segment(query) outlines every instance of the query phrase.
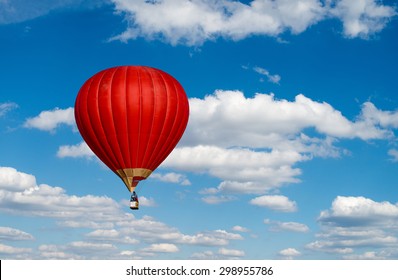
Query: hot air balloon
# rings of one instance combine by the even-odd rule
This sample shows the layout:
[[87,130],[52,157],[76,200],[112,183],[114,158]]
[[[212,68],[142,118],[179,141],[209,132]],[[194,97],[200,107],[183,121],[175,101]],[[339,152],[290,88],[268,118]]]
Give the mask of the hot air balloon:
[[176,146],[183,134],[187,125],[189,114],[189,103],[184,89],[176,79],[162,70],[144,66],[118,66],[101,71],[94,75],[85,82],[78,93],[75,104],[75,119],[80,133],[87,144],[103,163],[122,179],[127,188],[132,193],[130,209],[138,209],[138,199],[135,193],[135,189],[140,181],[146,179],[166,158]]

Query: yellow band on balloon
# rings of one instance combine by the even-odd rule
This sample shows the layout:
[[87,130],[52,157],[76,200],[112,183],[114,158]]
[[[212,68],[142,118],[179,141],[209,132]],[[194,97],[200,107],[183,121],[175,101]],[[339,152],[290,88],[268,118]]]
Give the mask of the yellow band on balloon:
[[135,188],[138,183],[139,180],[135,180],[134,178],[140,177],[140,180],[145,179],[152,173],[152,170],[147,169],[143,168],[126,168],[124,169],[120,169],[116,171],[119,176],[123,181],[130,192],[134,191]]

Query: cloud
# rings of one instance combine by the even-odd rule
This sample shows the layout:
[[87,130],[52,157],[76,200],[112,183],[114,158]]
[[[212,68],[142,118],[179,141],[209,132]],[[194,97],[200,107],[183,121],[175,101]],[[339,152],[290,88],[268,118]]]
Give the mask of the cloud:
[[70,107],[71,108],[63,109],[56,108],[50,111],[43,111],[37,116],[32,118],[28,118],[24,123],[24,127],[29,128],[33,128],[45,131],[54,132],[57,127],[63,124],[70,126],[74,128],[75,126],[74,109]]
[[[28,254],[32,252],[33,251],[29,248],[22,248],[10,246],[3,244],[0,243],[0,254],[3,255],[8,255],[12,256],[13,259],[23,259],[26,255],[24,254]],[[22,257],[21,255],[22,253]]]
[[19,107],[16,103],[12,102],[7,102],[5,103],[0,103],[0,117],[2,117],[8,113],[10,111]]
[[110,40],[117,40],[126,41],[140,37],[151,39],[160,39],[173,45],[184,44],[189,46],[200,45],[209,40],[215,40],[221,37],[238,41],[254,35],[277,37],[287,31],[293,34],[299,34],[307,30],[310,26],[331,18],[337,18],[343,22],[344,35],[351,38],[358,37],[366,37],[382,30],[386,24],[396,14],[395,7],[380,4],[377,0],[350,1],[346,0],[337,1],[303,0],[253,0],[248,3],[232,0],[208,0],[180,1],[174,0],[152,1],[139,0],[135,1],[121,0],[112,0],[118,13],[122,14],[129,25],[125,31]]
[[331,1],[334,5],[330,10],[330,14],[342,20],[343,24],[343,31],[344,35],[350,38],[360,37],[367,38],[371,35],[380,31],[383,29],[391,18],[397,15],[397,12],[394,7],[381,4],[380,1],[374,0],[359,0],[357,1],[343,0]]
[[191,257],[193,259],[212,260],[216,260],[221,259],[219,260],[232,259],[240,259],[245,256],[245,252],[241,250],[231,249],[226,248],[222,247],[216,251],[212,251],[208,250],[200,252],[193,253]]
[[237,225],[232,228],[233,231],[244,232],[249,232],[250,230],[244,227]]
[[34,237],[30,234],[20,230],[14,228],[6,227],[0,227],[0,240],[14,241],[29,240],[34,240]]
[[66,145],[60,146],[57,152],[57,157],[62,158],[69,157],[76,158],[83,157],[88,158],[92,158],[96,156],[84,141],[83,140],[80,144],[74,145]]
[[377,225],[381,225],[385,226],[394,225],[398,220],[398,206],[386,201],[382,202],[376,202],[368,198],[362,197],[347,197],[339,196],[332,202],[332,208],[321,212],[319,219],[323,224],[331,224],[340,226],[344,226]]
[[[243,240],[242,235],[221,229],[186,234],[174,227],[168,225],[149,216],[138,218],[131,214],[123,211],[120,204],[108,197],[88,195],[82,196],[70,195],[62,187],[53,187],[46,184],[37,184],[35,176],[22,172],[10,167],[0,167],[0,211],[10,215],[18,216],[51,218],[57,227],[67,234],[70,227],[75,233],[77,229],[91,229],[91,231],[75,235],[77,239],[64,245],[51,244],[51,240],[46,244],[38,244],[38,250],[12,247],[5,243],[0,249],[0,255],[10,254],[14,257],[29,259],[35,258],[48,259],[118,259],[131,258],[133,253],[134,258],[156,258],[158,252],[174,252],[177,246],[188,246],[223,247],[228,245],[232,241]],[[21,240],[37,242],[31,234],[10,227],[2,226],[0,230],[0,241],[11,242]],[[132,244],[135,248],[134,252],[129,249]],[[152,203],[151,199],[147,200]]]
[[[102,213],[115,214],[120,211],[119,206],[116,202],[109,198],[90,195],[80,196],[68,195],[64,189],[60,187],[53,187],[46,184],[37,184],[36,179],[33,175],[18,171],[10,167],[0,167],[0,210],[14,215],[19,215],[43,217],[50,217],[63,219],[74,218],[84,219],[89,218],[102,222],[107,222],[107,216]],[[112,220],[111,215],[108,219]]]
[[[317,102],[301,94],[297,95],[294,101],[276,99],[274,94],[267,94],[257,93],[253,98],[247,98],[242,91],[230,91],[218,90],[202,99],[196,98],[190,98],[190,109],[191,115],[186,135],[183,139],[186,144],[195,145],[193,144],[210,145],[215,144],[225,147],[237,146],[258,147],[271,147],[276,148],[283,145],[287,146],[287,139],[291,139],[293,135],[297,135],[305,129],[314,128],[318,133],[337,138],[359,138],[363,140],[378,139],[385,139],[391,136],[391,131],[385,130],[395,123],[396,113],[372,110],[369,102],[365,103],[360,114],[354,122],[349,120],[329,104],[325,102]],[[381,115],[385,118],[382,122]]]
[[157,172],[152,174],[151,174],[150,178],[152,179],[156,179],[161,181],[164,182],[174,183],[184,185],[184,186],[191,185],[191,182],[187,179],[185,175],[172,172],[164,174],[158,173]]
[[301,223],[293,222],[286,222],[272,221],[268,219],[265,219],[264,222],[265,224],[270,225],[270,230],[273,231],[288,231],[305,233],[309,231],[309,229],[307,225]]
[[10,167],[0,167],[0,190],[13,191],[11,192],[23,191],[25,190],[36,186],[36,179],[33,175],[25,173],[19,172],[14,168]]
[[174,253],[179,251],[178,247],[176,245],[168,243],[161,243],[159,244],[153,244],[146,248],[142,249],[143,251],[161,253]]
[[[294,151],[279,151],[275,150],[268,152],[256,151],[244,148],[225,148],[214,146],[205,146],[200,145],[192,147],[184,147],[175,149],[162,166],[190,172],[205,172],[213,176],[227,181],[221,182],[217,188],[209,189],[205,192],[215,194],[219,192],[236,193],[254,193],[258,194],[263,193],[272,188],[278,187],[286,183],[290,183],[299,181],[295,177],[301,173],[300,169],[293,168],[290,166],[299,161],[305,160],[305,157]],[[205,198],[208,202],[210,199],[214,200],[214,196]],[[228,202],[232,197],[218,198],[221,199],[227,199]]]
[[93,241],[97,241],[113,243],[120,244],[138,244],[139,240],[129,237],[131,236],[124,235],[119,231],[115,229],[98,229],[93,231],[86,234],[86,236],[89,240]]
[[221,256],[228,257],[238,258],[243,257],[245,256],[245,252],[241,250],[230,249],[224,248],[220,248],[218,251],[218,252]]
[[284,185],[300,182],[301,170],[295,165],[319,157],[339,157],[349,152],[336,146],[340,139],[383,140],[394,140],[394,130],[398,124],[398,113],[394,111],[384,111],[377,109],[374,104],[367,102],[362,105],[357,116],[351,120],[347,118],[338,110],[326,102],[315,101],[301,94],[297,95],[293,100],[277,99],[274,94],[257,93],[252,97],[246,97],[242,91],[216,90],[213,94],[200,98],[190,98],[190,118],[188,126],[179,146],[173,151],[162,165],[164,167],[187,172],[204,173],[222,180],[219,184],[201,191],[205,196],[201,199],[207,203],[218,203],[230,201],[233,197],[224,195],[232,193],[265,194]]
[[[315,101],[299,93],[293,100],[277,99],[274,94],[258,93],[251,97],[247,97],[240,91],[216,90],[213,94],[200,98],[190,98],[190,118],[188,126],[179,146],[170,154],[160,167],[185,172],[204,173],[222,180],[216,185],[201,191],[205,195],[201,200],[206,203],[215,204],[234,200],[232,193],[265,194],[284,185],[300,182],[301,171],[296,165],[316,157],[331,157],[336,158],[348,152],[336,146],[340,139],[383,140],[390,140],[394,138],[394,129],[398,127],[398,113],[394,111],[384,111],[377,109],[375,105],[369,102],[363,104],[358,115],[352,120],[347,119],[342,113],[326,102]],[[57,157],[91,157],[92,153],[83,142],[76,145],[61,146],[57,153]],[[154,173],[150,178],[182,184],[190,184],[187,176],[176,172]]]
[[[393,204],[387,201],[379,202],[363,197],[346,197],[338,196],[333,202],[331,208],[321,212],[318,221],[321,226],[321,230],[316,236],[318,239],[306,245],[307,249],[342,255],[345,258],[362,258],[360,254],[355,254],[356,250],[362,251],[375,252],[374,254],[367,254],[367,257],[384,258],[390,258],[397,255],[398,249],[398,204]],[[387,253],[387,247],[390,252]]]
[[293,212],[297,211],[297,207],[296,202],[289,200],[289,198],[285,196],[279,195],[266,195],[258,197],[257,197],[251,200],[250,199],[250,204],[258,206],[263,207],[269,208],[275,211],[286,212]]
[[388,155],[392,156],[391,157],[391,161],[396,162],[398,162],[398,150],[396,149],[391,149],[388,151]]
[[144,196],[140,196],[139,198],[139,202],[141,206],[149,207],[153,207],[157,206],[157,204],[153,198],[148,198]]
[[207,204],[218,204],[233,201],[237,199],[236,197],[228,195],[208,195],[210,196],[205,196],[200,199]]
[[92,0],[88,1],[82,0],[68,0],[46,1],[27,1],[18,1],[0,0],[0,25],[5,24],[16,23],[25,21],[33,19],[47,14],[53,11],[73,7],[73,8],[86,9],[99,7],[108,1],[106,0]]
[[279,84],[279,83],[281,79],[280,75],[276,74],[269,74],[271,73],[267,70],[263,68],[259,67],[254,67],[253,70],[258,73],[266,77],[267,77],[268,81],[275,84]]
[[292,258],[297,257],[301,255],[301,253],[297,250],[293,248],[289,248],[281,250],[278,254],[284,258],[287,259],[294,259]]

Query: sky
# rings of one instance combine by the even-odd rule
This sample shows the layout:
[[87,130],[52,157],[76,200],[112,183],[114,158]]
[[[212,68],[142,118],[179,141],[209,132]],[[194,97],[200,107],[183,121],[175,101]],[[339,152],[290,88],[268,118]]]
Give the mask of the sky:
[[[65,0],[49,1],[0,0],[0,259],[398,259],[398,69],[398,7],[396,1],[357,0],[256,0],[248,1],[226,0]],[[95,157],[83,141],[75,125],[73,109],[77,93],[86,80],[101,70],[118,65],[145,65],[165,70],[181,83],[189,97],[190,119],[184,135],[177,147],[157,170],[137,188],[141,210],[131,211],[128,205],[129,193],[120,179]]]

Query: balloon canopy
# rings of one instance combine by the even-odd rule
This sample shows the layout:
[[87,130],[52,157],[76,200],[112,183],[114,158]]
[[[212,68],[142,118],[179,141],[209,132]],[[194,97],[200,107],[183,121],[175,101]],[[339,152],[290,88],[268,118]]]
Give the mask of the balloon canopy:
[[147,178],[166,158],[178,143],[184,132],[187,125],[189,114],[189,105],[187,96],[183,88],[177,80],[162,70],[144,66],[118,66],[101,71],[90,78],[83,84],[77,96],[75,106],[75,115],[77,126],[85,142],[98,157],[105,164],[123,180],[129,191],[133,191],[140,180]]

